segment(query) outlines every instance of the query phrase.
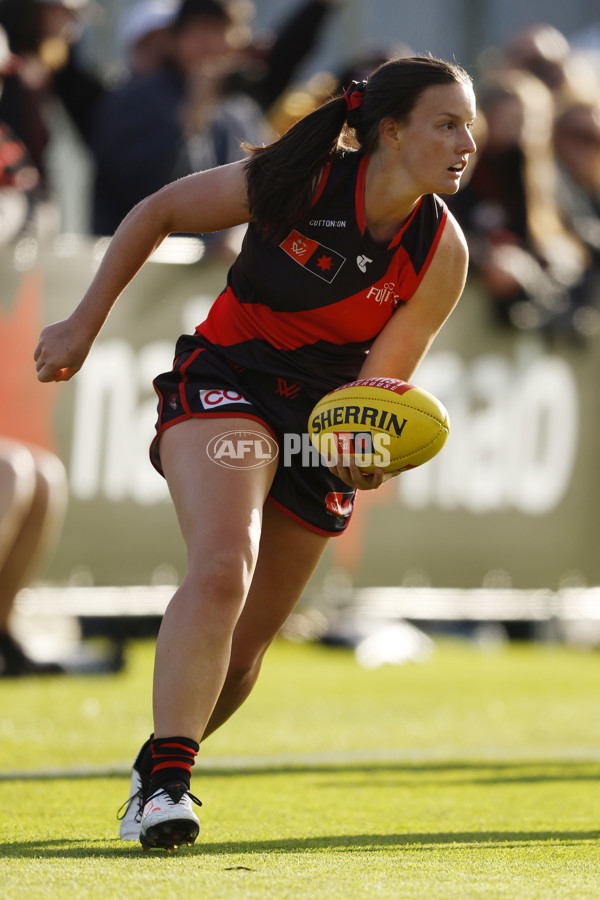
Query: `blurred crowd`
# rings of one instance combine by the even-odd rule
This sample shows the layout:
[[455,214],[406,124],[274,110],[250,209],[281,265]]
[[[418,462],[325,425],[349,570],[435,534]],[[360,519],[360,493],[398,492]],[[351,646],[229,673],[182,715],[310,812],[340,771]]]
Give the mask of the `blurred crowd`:
[[600,332],[600,44],[585,51],[572,46],[564,35],[549,24],[540,24],[523,29],[497,50],[484,52],[476,85],[479,107],[477,127],[478,154],[459,193],[448,201],[468,237],[471,256],[471,273],[477,273],[490,299],[492,312],[497,321],[518,329],[538,330],[548,336],[582,340]]
[[[81,63],[80,36],[89,20],[101,10],[92,0],[0,0],[0,26],[4,29],[7,44],[0,63],[5,86],[0,101],[0,119],[10,135],[18,137],[39,177],[29,196],[30,214],[51,198],[47,154],[57,106],[66,113],[92,161],[94,175],[90,230],[97,235],[111,235],[127,212],[143,197],[182,175],[241,159],[243,141],[262,144],[274,135],[268,112],[291,83],[301,63],[313,49],[327,19],[343,0],[302,0],[268,37],[253,32],[251,0],[137,0],[125,8],[117,33],[123,61],[115,78],[114,65],[100,73]],[[234,253],[229,235],[208,239],[214,252]]]
[[[5,242],[53,200],[46,159],[53,113],[60,104],[89,151],[94,171],[90,232],[110,236],[126,213],[145,195],[177,177],[242,158],[242,142],[261,143],[286,130],[296,119],[355,79],[362,79],[387,58],[414,52],[399,40],[387,46],[360,48],[335,71],[316,74],[306,83],[297,82],[297,74],[346,0],[302,0],[266,35],[252,31],[252,0],[136,0],[126,7],[117,30],[122,59],[117,78],[84,66],[78,51],[83,30],[98,8],[93,0],[0,0],[0,70],[4,82],[0,103],[0,241]],[[499,47],[482,51],[474,76],[479,105],[476,135],[479,148],[458,195],[446,199],[470,241],[472,278],[477,276],[490,299],[490,314],[503,325],[582,340],[600,331],[600,44],[598,25],[569,39],[549,23],[524,28]],[[207,239],[210,252],[228,257],[237,250],[239,235],[225,234]]]

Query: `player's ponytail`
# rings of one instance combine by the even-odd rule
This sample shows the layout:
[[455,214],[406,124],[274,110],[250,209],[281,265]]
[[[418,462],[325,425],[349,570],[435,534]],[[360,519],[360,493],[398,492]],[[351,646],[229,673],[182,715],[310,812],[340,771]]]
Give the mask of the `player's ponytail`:
[[342,95],[329,101],[300,120],[280,138],[266,147],[245,147],[251,153],[247,165],[248,195],[251,219],[274,240],[284,238],[292,227],[307,217],[320,174],[331,158],[345,148],[353,147],[363,154],[372,153],[377,147],[379,139],[379,124],[383,118],[390,117],[400,122],[406,122],[421,93],[430,86],[457,83],[472,83],[469,75],[460,67],[432,57],[412,57],[391,60],[376,69],[367,82],[352,83]]
[[265,147],[247,147],[252,152],[247,164],[249,205],[252,218],[273,239],[285,236],[292,224],[301,221],[310,209],[317,179],[333,154],[337,151],[340,137],[346,123],[347,107],[343,96],[331,100],[299,120],[280,139]]

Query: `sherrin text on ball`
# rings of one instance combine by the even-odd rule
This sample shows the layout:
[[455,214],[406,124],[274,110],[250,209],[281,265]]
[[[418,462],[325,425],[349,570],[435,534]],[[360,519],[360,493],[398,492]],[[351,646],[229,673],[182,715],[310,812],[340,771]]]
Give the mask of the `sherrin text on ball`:
[[340,460],[347,466],[352,459],[365,472],[373,472],[376,467],[388,472],[397,472],[419,466],[433,458],[443,448],[449,433],[449,416],[443,404],[432,394],[413,384],[394,378],[368,378],[346,384],[325,395],[315,406],[309,417],[309,432],[312,443],[328,463],[335,463]]

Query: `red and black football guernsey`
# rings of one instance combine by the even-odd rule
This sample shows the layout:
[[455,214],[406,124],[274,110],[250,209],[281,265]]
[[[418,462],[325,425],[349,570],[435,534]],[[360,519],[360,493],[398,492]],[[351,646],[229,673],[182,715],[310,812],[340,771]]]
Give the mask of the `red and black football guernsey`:
[[447,207],[437,195],[424,195],[406,223],[389,244],[374,242],[367,231],[364,213],[365,178],[368,159],[355,151],[335,156],[323,173],[309,218],[293,229],[280,244],[267,239],[255,225],[249,224],[240,255],[229,271],[227,287],[215,302],[206,321],[195,332],[202,345],[220,349],[227,360],[236,368],[280,376],[305,388],[315,398],[356,377],[373,342],[399,305],[410,300],[424,277],[440,239],[447,216]]
[[183,335],[178,339],[173,370],[157,377],[153,383],[159,397],[157,435],[151,446],[151,460],[160,472],[159,438],[165,429],[191,417],[245,418],[263,423],[279,446],[278,462],[268,499],[289,516],[322,535],[339,534],[347,527],[356,493],[330,471],[318,457],[315,464],[287,446],[289,436],[306,436],[308,417],[315,402],[332,389],[355,379],[373,342],[398,307],[412,298],[435,253],[448,214],[444,203],[434,195],[424,195],[406,223],[389,244],[373,242],[365,226],[364,193],[367,159],[355,152],[335,157],[323,174],[309,218],[295,227],[279,244],[266,239],[256,226],[250,223],[240,255],[229,272],[227,285],[194,335]]

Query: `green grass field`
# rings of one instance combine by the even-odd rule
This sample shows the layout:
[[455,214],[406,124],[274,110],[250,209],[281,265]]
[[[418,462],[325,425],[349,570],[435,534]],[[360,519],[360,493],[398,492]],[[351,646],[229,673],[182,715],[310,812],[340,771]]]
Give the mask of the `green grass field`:
[[8,900],[170,898],[194,896],[219,900],[309,898],[348,900],[355,898],[512,898],[596,898],[600,896],[600,660],[596,654],[547,645],[512,645],[488,654],[469,643],[442,641],[427,664],[362,670],[350,651],[279,642],[270,651],[257,690],[237,716],[202,747],[192,788],[203,800],[201,837],[196,845],[173,854],[149,853],[117,839],[116,811],[128,793],[127,765],[150,730],[151,643],[141,642],[131,646],[126,671],[116,676],[0,681],[0,896]]

